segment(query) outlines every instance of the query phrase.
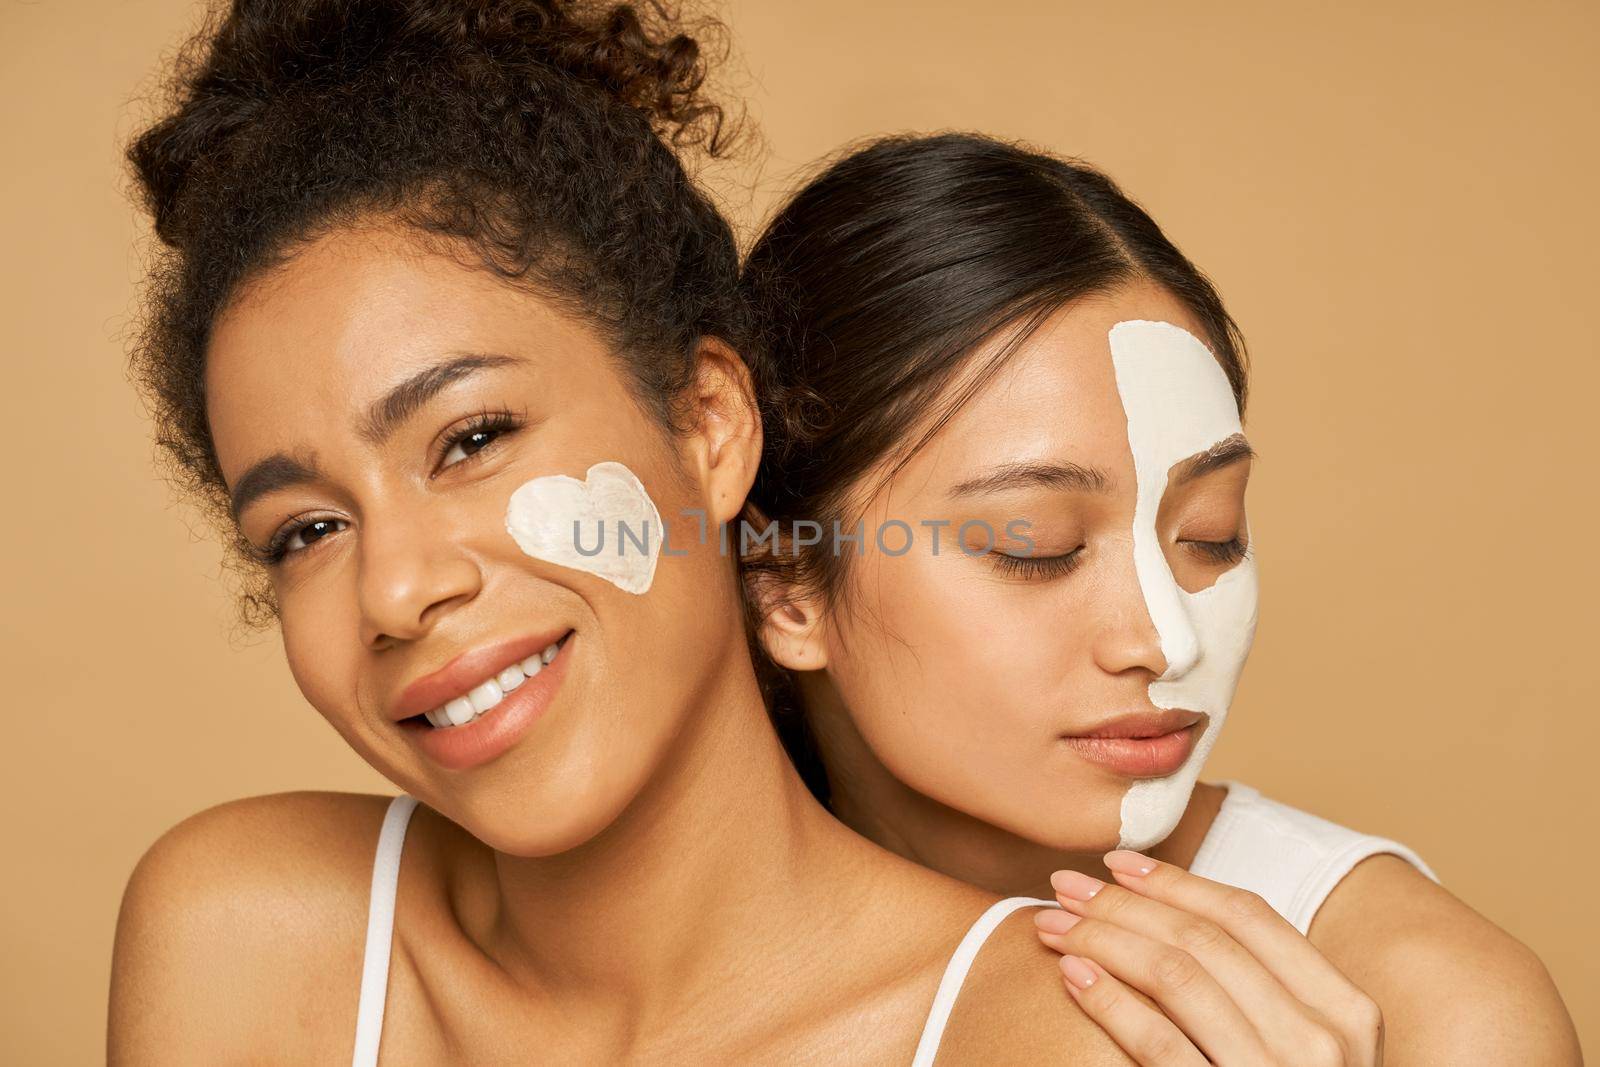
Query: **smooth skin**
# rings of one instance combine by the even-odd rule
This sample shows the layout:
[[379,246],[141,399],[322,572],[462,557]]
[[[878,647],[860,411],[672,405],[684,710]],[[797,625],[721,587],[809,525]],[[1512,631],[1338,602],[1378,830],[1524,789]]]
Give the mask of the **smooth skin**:
[[[1106,333],[1117,321],[1170,321],[1204,340],[1204,327],[1165,289],[1137,280],[1058,310],[985,380],[974,378],[1012,338],[1004,332],[974,356],[951,396],[977,382],[977,392],[896,471],[885,467],[857,487],[858,510],[870,530],[894,517],[923,533],[915,549],[897,557],[872,551],[850,558],[842,596],[832,604],[812,590],[767,584],[752,589],[765,611],[762,639],[776,661],[794,671],[829,774],[835,814],[867,837],[921,864],[1003,895],[1056,895],[1068,913],[1037,915],[1045,942],[1075,959],[1063,976],[1076,1001],[1142,1063],[1318,1063],[1388,1064],[1578,1064],[1576,1033],[1552,981],[1535,954],[1397,857],[1366,859],[1333,891],[1304,938],[1255,896],[1186,874],[1223,800],[1224,787],[1198,785],[1175,831],[1150,851],[1159,873],[1139,878],[1109,869],[1104,856],[1119,843],[1121,801],[1134,779],[1091,762],[1060,740],[1125,714],[1151,710],[1147,687],[1166,667],[1134,570],[1131,537],[1136,481]],[[1175,579],[1190,592],[1205,588],[1232,564],[1229,541],[1249,542],[1244,500],[1251,460],[1245,458],[1168,489],[1156,526]],[[959,552],[950,534],[974,519],[1001,533],[991,551]],[[1056,472],[973,493],[997,471],[1020,468]],[[1085,903],[1059,890],[1075,883],[1062,869],[1109,886]],[[1027,519],[1031,548],[1002,534],[1019,517]],[[999,557],[1030,553],[1051,561],[1027,570]],[[932,553],[929,523],[944,532],[943,552]],[[1084,989],[1080,964],[1099,979]]]
[[[522,555],[503,525],[507,498],[526,479],[618,460],[635,470],[667,519],[698,507],[714,522],[736,515],[755,472],[761,436],[744,364],[714,339],[701,343],[687,432],[670,435],[636,398],[626,370],[586,320],[378,221],[322,235],[236,295],[215,325],[207,369],[208,416],[229,487],[260,460],[282,452],[317,473],[272,489],[240,510],[240,531],[257,550],[288,530],[285,557],[271,566],[287,660],[304,695],[365,760],[420,801],[402,854],[382,1063],[908,1063],[949,951],[993,896],[907,862],[847,830],[808,796],[770,727],[748,654],[733,563],[680,528],[646,595]],[[131,876],[117,928],[107,1058],[112,1065],[335,1063],[351,1056],[372,858],[387,797],[304,793],[238,800],[191,817],[157,841]],[[571,629],[566,675],[551,705],[508,752],[465,772],[440,768],[385,713],[403,687],[466,650],[554,627]],[[1001,926],[972,976],[941,1063],[1128,1063],[1104,1032],[1061,996],[1056,962],[1023,913]],[[395,386],[468,353],[513,357],[412,394],[386,435],[375,432],[372,406]],[[516,428],[461,434],[485,410],[510,413]]]

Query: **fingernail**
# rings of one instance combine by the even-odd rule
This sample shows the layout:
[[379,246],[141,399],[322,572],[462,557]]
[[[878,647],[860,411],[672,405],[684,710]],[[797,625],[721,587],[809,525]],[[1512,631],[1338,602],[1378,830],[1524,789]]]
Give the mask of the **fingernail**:
[[1080,989],[1087,989],[1094,984],[1097,976],[1091,968],[1080,958],[1070,955],[1064,955],[1059,963],[1065,979],[1074,986]]
[[1126,850],[1117,850],[1105,854],[1104,861],[1107,867],[1115,872],[1127,875],[1138,876],[1148,875],[1156,866],[1156,862],[1141,854]]
[[1051,883],[1054,890],[1061,895],[1077,901],[1089,901],[1103,888],[1105,883],[1088,875],[1072,870],[1061,870],[1052,874]]
[[1035,914],[1034,920],[1037,928],[1042,932],[1056,934],[1064,934],[1074,927],[1080,920],[1078,916],[1072,914],[1056,908],[1044,908]]

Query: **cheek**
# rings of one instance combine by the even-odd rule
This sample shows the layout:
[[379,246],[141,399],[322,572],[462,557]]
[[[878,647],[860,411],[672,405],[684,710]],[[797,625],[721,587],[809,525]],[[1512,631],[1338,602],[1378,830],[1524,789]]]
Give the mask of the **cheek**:
[[[700,690],[729,656],[744,654],[744,641],[736,575],[731,557],[722,553],[714,529],[708,531],[706,543],[700,544],[694,522],[676,524],[669,549],[658,558],[648,590],[629,593],[610,581],[572,571],[562,571],[556,579],[578,590],[595,622],[586,633],[595,651],[596,689],[616,705],[617,715],[591,717],[589,729],[606,744],[632,751],[653,750],[659,736],[697,708],[704,698]],[[656,504],[662,514],[678,514],[682,502],[667,498]]]
[[940,707],[931,700],[952,678],[951,663],[961,637],[948,590],[938,580],[941,560],[917,556],[893,558],[870,554],[849,560],[844,592],[831,615],[825,637],[829,676],[861,733],[875,749],[881,742],[899,748],[901,733],[944,732],[948,724],[939,722]]
[[1199,593],[1213,585],[1228,564],[1208,560],[1187,546],[1167,543],[1163,548],[1172,577],[1178,588],[1189,594]]
[[303,696],[321,714],[335,725],[355,715],[357,670],[350,631],[335,622],[336,613],[319,611],[302,595],[283,604],[280,623],[286,658],[292,675]]
[[[662,546],[662,518],[649,494],[633,471],[621,463],[606,461],[590,466],[582,480],[567,475],[543,476],[528,480],[513,492],[506,513],[505,526],[523,552],[533,558],[596,575],[628,593],[645,594],[652,585]],[[588,548],[583,544],[586,530],[591,538]]]
[[852,590],[854,609],[840,616],[830,635],[830,675],[865,738],[889,764],[898,752],[962,751],[964,762],[1014,759],[1020,752],[1033,751],[1053,736],[1078,680],[1074,672],[1088,647],[1076,614],[1062,609],[1061,596],[1044,586],[1015,584],[989,578],[977,571],[985,562],[942,557],[885,561],[864,566]]

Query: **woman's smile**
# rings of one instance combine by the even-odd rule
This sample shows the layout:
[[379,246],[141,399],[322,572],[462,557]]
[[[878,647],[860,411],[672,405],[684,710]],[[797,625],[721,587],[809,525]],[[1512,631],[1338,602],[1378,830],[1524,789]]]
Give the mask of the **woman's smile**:
[[511,748],[549,708],[572,660],[575,631],[568,630],[555,636],[548,633],[515,639],[465,652],[437,671],[409,684],[389,712],[409,743],[428,758],[448,770],[465,770],[485,764]]

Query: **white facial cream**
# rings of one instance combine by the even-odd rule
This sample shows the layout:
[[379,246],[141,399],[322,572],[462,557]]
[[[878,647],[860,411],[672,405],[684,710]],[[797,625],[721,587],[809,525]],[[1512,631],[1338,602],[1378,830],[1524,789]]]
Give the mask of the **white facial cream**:
[[1222,366],[1200,340],[1178,326],[1163,322],[1125,321],[1112,326],[1109,337],[1118,391],[1124,409],[1137,482],[1133,535],[1136,574],[1167,665],[1163,674],[1149,685],[1149,698],[1156,707],[1204,713],[1210,718],[1186,763],[1170,776],[1134,782],[1121,804],[1120,847],[1141,850],[1160,842],[1174,829],[1185,810],[1202,765],[1222,725],[1253,639],[1257,615],[1257,580],[1253,538],[1244,558],[1208,588],[1193,594],[1182,589],[1173,576],[1158,538],[1156,519],[1172,467],[1241,432],[1237,403]]
[[651,586],[664,535],[664,527],[656,507],[639,479],[624,464],[607,461],[590,466],[583,481],[565,475],[547,476],[529,480],[512,492],[506,516],[506,527],[521,549],[531,557],[593,574],[632,594],[644,594]]

